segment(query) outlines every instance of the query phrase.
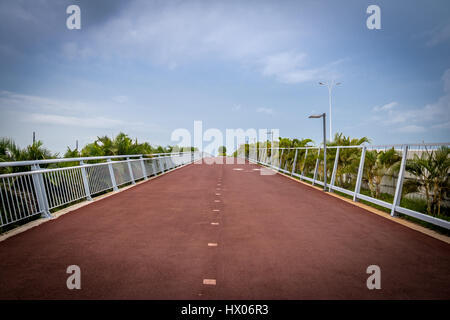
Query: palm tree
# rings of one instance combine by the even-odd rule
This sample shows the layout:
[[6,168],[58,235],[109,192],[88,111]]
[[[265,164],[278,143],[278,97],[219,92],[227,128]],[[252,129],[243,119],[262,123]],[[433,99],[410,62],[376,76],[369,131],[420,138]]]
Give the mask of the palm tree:
[[[53,154],[47,149],[43,147],[43,143],[39,140],[30,145],[23,149],[20,148],[12,139],[8,138],[0,138],[0,161],[6,162],[13,161],[38,160],[55,158],[59,154]],[[8,168],[2,167],[0,169],[0,173],[5,173],[18,172],[23,170],[23,167],[18,167]]]
[[8,138],[0,138],[0,161],[8,162],[11,161],[17,161],[21,159],[22,157],[22,151],[15,143],[12,139]]
[[226,150],[227,150],[225,146],[220,146],[218,149],[218,155],[221,156],[226,156]]
[[[336,180],[338,185],[344,188],[352,187],[358,170],[361,153],[361,148],[341,148],[339,154],[338,165],[336,175]],[[336,133],[333,142],[328,144],[330,146],[359,146],[365,143],[370,143],[370,139],[366,137],[358,138],[350,138],[350,136],[345,136],[341,133]]]
[[67,147],[67,150],[65,154],[64,153],[64,158],[76,158],[81,156],[80,151],[77,150],[79,149],[73,149],[73,150],[69,147]]
[[406,170],[417,178],[415,179],[408,179],[404,184],[404,189],[406,190],[415,192],[423,190],[425,191],[427,206],[427,213],[430,215],[439,215],[443,195],[447,195],[449,191],[450,151],[449,147],[444,146],[432,152],[427,149],[419,156],[415,154],[413,159],[406,160]]
[[52,154],[52,152],[44,147],[43,146],[43,142],[39,140],[37,140],[32,144],[27,146],[25,150],[24,149],[26,159],[29,160],[38,160],[49,159],[53,158],[58,157],[58,154]]
[[92,143],[88,144],[82,149],[81,154],[83,156],[106,156],[121,155],[144,154],[150,154],[155,151],[159,153],[169,152],[173,148],[169,146],[166,150],[160,146],[155,150],[151,146],[149,143],[139,143],[137,139],[133,140],[126,134],[121,132],[113,139],[107,136],[97,137],[97,140]]
[[[299,149],[297,153],[297,158],[295,171],[302,172],[308,162],[305,158],[305,149]],[[296,148],[301,148],[310,146],[315,142],[311,139],[310,139],[304,138],[306,139],[292,139],[291,146],[291,147]],[[295,156],[295,152],[293,149],[289,154],[289,162],[292,164]]]
[[395,150],[396,149],[392,148],[386,151],[376,151],[378,150],[367,151],[366,153],[364,165],[364,175],[367,181],[368,186],[372,197],[379,198],[381,193],[381,184],[382,180],[386,175],[391,174],[398,172],[398,164],[400,163],[401,157]]

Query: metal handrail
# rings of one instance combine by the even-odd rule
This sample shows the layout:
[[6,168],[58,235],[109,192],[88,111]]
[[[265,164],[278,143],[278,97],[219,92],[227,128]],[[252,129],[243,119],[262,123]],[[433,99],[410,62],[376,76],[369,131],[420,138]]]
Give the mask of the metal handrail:
[[137,158],[145,156],[150,156],[154,157],[164,155],[164,156],[169,155],[189,154],[192,152],[184,152],[178,153],[169,153],[147,154],[121,155],[109,156],[96,156],[88,157],[66,158],[45,159],[39,160],[16,161],[8,162],[0,162],[0,167],[25,166],[44,164],[60,163],[69,162],[87,161],[96,160],[103,160],[125,158]]
[[[353,146],[327,146],[327,149],[331,148],[336,150],[333,169],[330,177],[331,181],[326,183],[329,192],[338,191],[344,193],[353,197],[353,201],[363,200],[390,209],[391,216],[395,217],[400,213],[434,224],[450,230],[450,221],[441,219],[413,210],[401,207],[400,203],[406,170],[406,160],[408,156],[408,152],[416,152],[423,149],[414,149],[410,147],[429,147],[450,146],[450,143],[423,143],[380,145],[369,145],[365,144]],[[324,174],[324,181],[317,180],[319,165],[319,151],[324,148],[319,146],[284,148],[277,147],[275,148],[259,148],[255,146],[255,148],[249,148],[248,160],[260,164],[309,182],[313,184],[325,185],[325,179],[328,180],[328,176]],[[385,148],[392,148],[401,149],[401,162],[393,196],[393,202],[389,203],[373,197],[361,194],[361,190],[366,152]],[[361,149],[355,187],[352,191],[336,185],[336,174],[338,169],[339,149],[357,148]],[[308,155],[308,150],[314,150],[313,159],[315,163],[313,178],[307,177],[303,168],[301,173],[296,173],[298,153],[298,150],[306,150],[304,154],[305,162]],[[285,159],[283,168],[283,154],[284,150],[296,150],[294,159],[291,165],[291,171],[286,170],[289,157]],[[272,151],[269,157],[268,150]]]
[[[364,148],[362,147],[371,148],[400,148],[406,145],[411,146],[424,146],[424,147],[428,146],[432,147],[435,146],[450,145],[450,142],[445,142],[441,143],[410,143],[402,144],[380,145],[375,145],[363,144],[359,145],[339,146],[326,146],[327,149],[331,148],[335,149],[336,148]],[[270,148],[272,147],[257,147],[257,149],[281,150],[285,149],[290,150],[299,150],[312,149],[323,148],[323,144],[319,146],[292,147],[276,147]],[[251,147],[250,147],[250,149],[256,149]]]
[[[109,191],[117,191],[119,187],[128,183],[134,184],[141,179],[147,180],[151,176],[163,174],[183,165],[195,162],[207,155],[202,152],[195,151],[193,152],[182,152],[158,154],[153,154],[151,158],[144,155],[130,155],[52,159],[29,161],[7,162],[0,163],[2,167],[15,166],[31,166],[31,171],[4,174],[0,175],[0,227],[22,222],[31,217],[39,215],[50,218],[52,217],[51,210],[85,199],[90,201],[94,195]],[[39,164],[59,163],[62,162],[79,162],[80,165],[56,168],[40,168]],[[96,163],[83,163],[90,160],[107,160],[106,162]],[[112,161],[112,159],[123,159],[124,160]]]

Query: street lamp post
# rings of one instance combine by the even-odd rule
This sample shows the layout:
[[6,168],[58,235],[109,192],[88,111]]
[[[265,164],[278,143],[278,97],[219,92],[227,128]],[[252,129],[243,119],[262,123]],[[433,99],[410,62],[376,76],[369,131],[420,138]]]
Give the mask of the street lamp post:
[[326,190],[327,186],[327,177],[326,158],[326,113],[322,113],[324,114],[314,115],[310,115],[309,118],[323,118],[323,140],[324,158],[324,191],[328,191]]
[[341,82],[337,82],[337,83],[333,81],[329,82],[319,82],[319,85],[325,85],[328,87],[329,95],[329,105],[330,131],[330,142],[331,142],[333,138],[332,135],[332,107],[331,100],[332,90],[333,86],[337,86],[341,84]]

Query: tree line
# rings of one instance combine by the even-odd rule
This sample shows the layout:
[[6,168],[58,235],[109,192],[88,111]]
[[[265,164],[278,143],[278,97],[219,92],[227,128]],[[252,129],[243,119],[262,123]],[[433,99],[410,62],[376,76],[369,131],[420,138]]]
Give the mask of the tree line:
[[[144,154],[165,153],[184,151],[193,151],[197,148],[190,147],[181,149],[177,146],[153,146],[147,142],[139,142],[137,138],[133,139],[127,134],[121,132],[114,137],[100,136],[94,141],[85,145],[81,150],[72,149],[68,146],[66,151],[62,157],[67,158],[124,155]],[[4,137],[0,139],[0,162],[6,162],[60,158],[60,153],[54,153],[44,146],[42,141],[38,140],[23,148],[16,144],[12,138]],[[0,168],[0,173],[6,173],[14,171],[14,168]]]

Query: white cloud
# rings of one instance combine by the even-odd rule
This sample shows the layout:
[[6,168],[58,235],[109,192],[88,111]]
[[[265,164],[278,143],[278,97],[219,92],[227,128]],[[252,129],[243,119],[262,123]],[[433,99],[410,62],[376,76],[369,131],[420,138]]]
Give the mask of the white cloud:
[[272,55],[270,55],[262,59],[263,68],[262,73],[265,75],[276,75],[290,72],[302,66],[304,67],[306,54],[305,53],[287,52],[282,52]]
[[448,121],[446,122],[437,124],[432,126],[432,128],[439,129],[450,129],[450,121]]
[[63,126],[71,126],[93,128],[113,128],[122,126],[127,125],[132,126],[141,125],[141,123],[130,123],[120,120],[102,117],[80,117],[68,116],[52,114],[44,114],[35,113],[25,116],[24,120],[28,122],[44,124],[58,125]]
[[64,56],[69,60],[71,60],[79,58],[85,59],[91,57],[94,53],[91,48],[86,46],[82,47],[78,44],[74,42],[67,42],[62,45],[61,51],[63,55]]
[[394,108],[394,107],[398,105],[398,103],[396,102],[391,102],[381,106],[375,106],[373,109],[373,111],[377,112],[382,111],[390,110]]
[[273,109],[269,108],[261,107],[256,110],[256,111],[260,113],[270,114],[268,115],[270,115],[274,113]]
[[450,24],[447,25],[442,27],[434,30],[429,33],[429,39],[426,44],[429,46],[434,46],[447,41],[450,41]]
[[442,77],[442,81],[444,82],[444,92],[446,92],[450,94],[450,69],[447,69],[444,73]]
[[[0,91],[0,110],[13,112],[20,120],[32,123],[48,124],[66,126],[71,126],[95,128],[112,128],[122,126],[131,126],[135,127],[142,126],[142,123],[134,122],[127,122],[121,119],[120,120],[107,117],[98,116],[92,112],[102,112],[103,107],[95,102],[88,103],[77,101],[62,100],[44,97],[22,94],[6,91]],[[114,99],[125,102],[127,101],[126,96],[118,96]]]
[[224,58],[249,61],[292,43],[296,36],[286,20],[273,10],[268,10],[266,5],[258,6],[243,4],[237,6],[230,2],[162,2],[158,4],[142,0],[132,2],[117,16],[109,20],[104,24],[90,30],[84,37],[84,41],[79,46],[70,43],[63,46],[63,51],[67,51],[71,54],[76,51],[94,56],[111,56],[139,58],[173,68],[187,60],[206,56],[211,54]]
[[85,105],[81,103],[77,102],[73,102],[61,101],[56,99],[52,99],[38,96],[21,94],[16,93],[7,91],[0,91],[0,108],[11,110],[40,110],[55,111],[81,109],[85,109]]
[[233,111],[237,111],[241,110],[242,106],[241,108],[241,105],[234,105],[232,108]]
[[74,58],[99,57],[106,59],[117,57],[121,59],[137,59],[154,64],[161,65],[172,70],[189,61],[215,58],[233,61],[247,67],[249,66],[264,75],[273,77],[277,80],[286,83],[296,83],[320,79],[329,79],[337,75],[332,69],[336,66],[336,62],[311,66],[306,63],[306,53],[296,44],[300,43],[302,34],[307,32],[299,28],[299,16],[294,19],[287,6],[283,8],[270,3],[258,5],[243,2],[238,5],[232,2],[216,2],[212,1],[198,2],[161,2],[157,4],[142,0],[138,0],[130,3],[120,14],[95,28],[90,29],[79,43],[67,42],[61,48],[62,54],[70,59]]
[[112,100],[117,103],[122,104],[123,104],[129,101],[129,98],[128,97],[123,95],[118,95],[120,96],[116,96],[112,97]]
[[397,129],[396,130],[396,131],[404,133],[418,133],[426,131],[426,130],[424,127],[416,125],[408,125],[406,126],[401,127]]
[[281,52],[271,55],[265,57],[260,60],[260,64],[262,65],[262,74],[268,76],[273,76],[280,82],[292,84],[327,79],[337,78],[339,75],[335,70],[335,66],[341,63],[344,60],[338,60],[321,67],[313,68],[307,68],[306,57],[308,56],[304,53],[300,53],[293,51],[289,51],[287,52]]
[[405,109],[397,108],[398,104],[397,102],[392,102],[379,107],[374,107],[372,110],[381,114],[371,119],[387,126],[392,125],[396,126],[407,123],[406,126],[395,128],[395,131],[402,132],[420,132],[431,129],[448,129],[448,124],[450,121],[450,68],[444,72],[442,77],[444,94],[433,103],[427,104],[421,108],[409,109]]

